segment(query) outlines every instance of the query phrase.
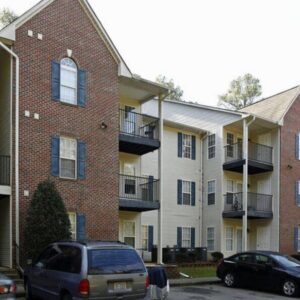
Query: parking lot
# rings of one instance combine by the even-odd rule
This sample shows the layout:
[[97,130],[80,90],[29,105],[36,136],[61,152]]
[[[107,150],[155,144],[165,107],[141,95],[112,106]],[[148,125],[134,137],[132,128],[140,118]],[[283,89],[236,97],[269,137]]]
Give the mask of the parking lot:
[[259,300],[268,300],[272,299],[275,300],[284,299],[288,299],[288,298],[275,293],[268,293],[250,290],[244,289],[231,288],[227,288],[220,284],[215,284],[211,285],[192,286],[184,287],[175,287],[171,288],[171,292],[168,299],[173,300],[236,300],[252,299]]

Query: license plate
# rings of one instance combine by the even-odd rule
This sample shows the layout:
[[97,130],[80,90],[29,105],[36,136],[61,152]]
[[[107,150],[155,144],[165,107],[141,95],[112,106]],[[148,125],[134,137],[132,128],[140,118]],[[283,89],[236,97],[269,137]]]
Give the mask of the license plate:
[[127,283],[125,282],[114,282],[114,289],[115,291],[126,290],[127,288]]

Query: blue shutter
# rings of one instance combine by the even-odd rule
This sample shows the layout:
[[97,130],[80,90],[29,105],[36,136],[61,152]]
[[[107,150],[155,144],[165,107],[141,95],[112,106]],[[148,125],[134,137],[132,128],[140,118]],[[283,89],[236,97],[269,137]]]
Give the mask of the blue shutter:
[[196,158],[196,137],[194,136],[192,136],[192,160],[195,160]]
[[53,61],[52,62],[52,99],[56,101],[60,101],[60,63]]
[[153,245],[154,233],[154,229],[152,225],[148,226],[148,251],[152,251]]
[[149,195],[148,200],[152,202],[153,202],[154,198],[153,200],[153,186],[154,178],[153,176],[149,176],[149,186],[148,184],[149,189],[148,192],[149,190]]
[[178,157],[182,157],[182,133],[178,133]]
[[182,229],[181,227],[177,227],[177,247],[180,248],[182,247]]
[[294,248],[295,252],[298,252],[298,247],[299,249],[298,244],[298,226],[295,226],[294,231]]
[[177,180],[177,204],[181,205],[182,203],[182,180]]
[[191,248],[195,248],[195,228],[192,227],[191,230]]
[[300,198],[299,191],[300,193],[299,188],[299,181],[296,181],[295,184],[295,201],[297,206],[300,206]]
[[77,226],[76,230],[77,240],[85,240],[86,238],[86,218],[84,214],[77,214]]
[[196,191],[196,187],[195,182],[191,182],[191,205],[194,206],[195,206]]
[[78,171],[77,171],[79,180],[80,179],[85,179],[85,175],[86,159],[86,143],[82,141],[78,141],[77,146],[77,167]]
[[52,137],[51,146],[51,175],[54,176],[59,176],[59,166],[60,148],[60,138],[58,137]]
[[299,137],[300,133],[297,133],[295,136],[295,156],[297,160],[300,160],[299,153]]
[[85,70],[79,69],[78,72],[78,105],[82,107],[85,107],[86,105],[86,79],[87,75]]

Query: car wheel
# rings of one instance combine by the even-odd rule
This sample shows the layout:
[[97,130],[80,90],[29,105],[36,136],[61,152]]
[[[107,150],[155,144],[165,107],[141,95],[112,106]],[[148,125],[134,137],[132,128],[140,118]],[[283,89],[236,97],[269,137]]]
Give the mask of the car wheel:
[[283,294],[286,296],[292,297],[296,295],[298,290],[297,285],[294,280],[288,279],[286,279],[283,283],[282,288]]
[[236,284],[236,278],[234,274],[230,272],[228,273],[226,273],[223,280],[224,284],[228,287],[234,287]]
[[33,299],[32,294],[32,292],[30,282],[31,281],[27,280],[25,286],[25,299],[27,300],[31,300]]

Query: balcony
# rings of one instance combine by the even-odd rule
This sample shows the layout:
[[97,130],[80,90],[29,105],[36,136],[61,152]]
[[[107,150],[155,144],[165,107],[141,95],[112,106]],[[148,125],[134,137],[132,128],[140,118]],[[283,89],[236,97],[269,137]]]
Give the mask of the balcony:
[[153,151],[159,149],[160,145],[159,136],[159,119],[151,116],[146,115],[133,112],[127,111],[120,109],[120,121],[119,144],[119,151],[138,155],[142,155]]
[[8,156],[1,156],[0,154],[0,186],[10,186],[10,157]]
[[[272,195],[253,193],[248,191],[248,204],[247,211],[249,219],[269,219],[273,217],[272,206]],[[244,215],[243,204],[243,193],[227,193],[225,196],[225,201],[223,215],[224,218],[240,218]]]
[[[273,171],[273,165],[272,161],[273,153],[273,148],[269,146],[251,142],[248,142],[248,174],[256,174]],[[243,166],[245,163],[245,159],[243,159],[243,143],[236,143],[234,144],[225,146],[225,161],[223,165],[223,170],[231,171],[241,173],[243,172]]]
[[155,179],[151,176],[147,177],[141,177],[125,175],[119,175],[119,206],[120,210],[133,211],[140,212],[145,211],[156,210],[160,208],[159,197],[159,180]]

